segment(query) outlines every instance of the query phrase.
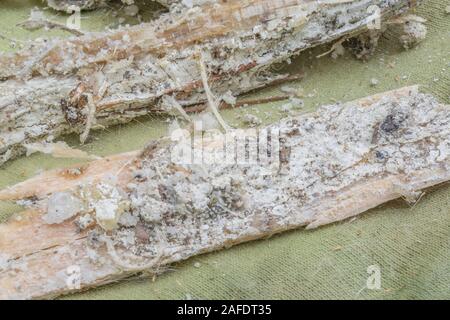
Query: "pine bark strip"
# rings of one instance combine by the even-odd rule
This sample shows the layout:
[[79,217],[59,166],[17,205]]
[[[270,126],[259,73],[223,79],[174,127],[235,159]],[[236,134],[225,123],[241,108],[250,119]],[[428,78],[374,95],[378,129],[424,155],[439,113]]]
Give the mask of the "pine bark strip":
[[[393,199],[403,197],[411,202],[422,197],[421,190],[450,180],[450,106],[440,104],[430,95],[419,93],[417,87],[408,87],[343,104],[336,104],[320,108],[316,113],[288,118],[258,131],[237,132],[236,138],[244,138],[244,148],[235,140],[236,145],[224,149],[226,136],[217,133],[194,139],[195,146],[203,146],[201,164],[179,161],[179,143],[168,139],[150,143],[143,151],[115,156],[82,166],[49,172],[0,192],[1,200],[26,199],[30,208],[0,227],[0,299],[27,299],[50,298],[116,281],[139,273],[154,274],[164,271],[165,266],[195,256],[300,227],[313,228],[352,217]],[[262,150],[269,159],[255,158],[257,163],[237,162],[238,158],[250,150]],[[278,139],[267,139],[267,147],[252,148],[252,139],[259,143],[274,132],[278,132]],[[72,270],[79,270],[79,287],[74,281]],[[223,160],[231,155],[236,162]],[[53,222],[62,217],[64,221]]]
[[163,15],[153,22],[109,32],[95,33],[63,40],[53,39],[34,43],[27,49],[11,55],[0,55],[0,163],[23,154],[30,143],[49,142],[63,134],[75,132],[86,137],[89,130],[129,121],[134,118],[158,110],[170,110],[172,106],[162,105],[163,97],[172,96],[183,106],[197,105],[206,102],[198,60],[199,56],[204,56],[212,91],[219,97],[229,91],[236,96],[264,86],[280,77],[273,75],[270,68],[275,64],[286,60],[306,49],[365,31],[373,15],[367,10],[370,5],[377,5],[381,9],[381,22],[407,12],[416,2],[401,0],[310,1],[300,0],[231,0],[227,1],[206,1],[192,8],[183,7]]

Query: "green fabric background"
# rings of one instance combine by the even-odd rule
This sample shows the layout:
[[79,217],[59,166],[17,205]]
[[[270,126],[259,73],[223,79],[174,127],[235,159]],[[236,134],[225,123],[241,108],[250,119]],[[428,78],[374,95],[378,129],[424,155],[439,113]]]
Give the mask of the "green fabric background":
[[[362,215],[353,221],[347,221],[312,231],[298,230],[219,252],[197,257],[175,265],[154,281],[147,279],[133,279],[68,297],[74,299],[184,299],[189,298],[230,299],[373,299],[450,298],[450,186],[444,185],[427,191],[427,195],[413,209],[399,199]],[[280,66],[279,72],[307,72],[304,80],[289,84],[293,87],[302,87],[307,96],[305,111],[312,111],[320,104],[326,104],[337,100],[345,101],[412,84],[420,84],[423,91],[433,93],[442,103],[450,103],[450,15],[445,13],[445,8],[450,5],[450,0],[427,0],[416,12],[428,20],[429,34],[425,42],[410,51],[402,51],[393,33],[388,33],[369,62],[361,62],[348,55],[335,59],[328,57],[317,59],[317,55],[328,50],[329,46],[307,51],[287,66]],[[168,118],[149,116],[135,120],[131,123],[94,133],[94,140],[85,146],[80,146],[74,136],[64,138],[69,144],[98,155],[105,155],[141,148],[146,141],[166,134]],[[44,31],[30,32],[20,30],[15,24],[24,20],[33,6],[44,7],[42,2],[33,0],[1,0],[0,5],[0,35],[22,40],[44,35]],[[23,157],[0,168],[0,187],[11,185],[34,175],[41,170],[58,167],[80,161],[55,159],[45,155]],[[240,125],[240,116],[248,112],[258,115],[267,124],[283,116],[279,110],[280,102],[250,108],[223,112],[227,121],[236,126]],[[105,25],[116,26],[118,18],[111,15],[111,9],[82,14],[82,28],[86,30],[101,30]],[[381,268],[382,290],[368,290],[365,285],[368,277],[367,268],[373,264]],[[12,203],[0,203],[0,220],[4,221],[20,208]],[[144,10],[144,20],[149,18],[155,6],[147,0],[138,2]],[[251,96],[268,96],[280,93],[279,88],[271,88]],[[46,14],[53,19],[63,21],[68,17],[47,10]],[[7,41],[0,39],[0,50],[10,51]],[[369,84],[373,77],[381,82],[375,88]],[[50,32],[52,36],[64,36],[63,32]],[[128,19],[128,23],[135,23],[136,19]]]

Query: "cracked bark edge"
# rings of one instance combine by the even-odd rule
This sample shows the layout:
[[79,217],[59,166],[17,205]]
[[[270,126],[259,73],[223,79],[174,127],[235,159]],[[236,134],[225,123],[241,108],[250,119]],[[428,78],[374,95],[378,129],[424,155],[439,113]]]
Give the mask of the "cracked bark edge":
[[[0,225],[0,289],[0,299],[27,299],[50,298],[106,284],[140,273],[148,275],[164,271],[164,266],[201,254],[262,238],[281,232],[302,227],[313,228],[352,217],[393,199],[414,194],[418,191],[450,180],[450,107],[438,104],[431,96],[418,93],[417,87],[408,87],[347,103],[322,108],[315,113],[284,120],[268,128],[283,128],[282,140],[290,147],[291,156],[280,163],[280,167],[265,176],[273,180],[256,187],[260,177],[249,174],[250,167],[217,165],[209,166],[174,165],[167,157],[174,145],[168,141],[152,142],[142,151],[91,162],[75,175],[68,175],[67,169],[48,172],[0,193],[0,199],[34,198],[34,207],[11,219],[9,223]],[[81,186],[95,188],[112,174],[116,177],[114,188],[126,190],[128,199],[138,198],[151,206],[145,207],[131,199],[131,210],[140,219],[135,226],[106,231],[97,225],[84,230],[77,228],[77,218],[72,218],[62,223],[51,225],[45,222],[46,202],[54,194],[72,192]],[[206,170],[208,178],[200,183],[222,186],[213,193],[203,195],[208,199],[220,196],[233,200],[227,210],[212,216],[209,205],[202,210],[192,209],[193,202],[187,207],[178,206],[177,210],[189,208],[189,213],[181,219],[179,211],[171,211],[169,204],[169,181],[175,176],[184,176],[176,183],[198,191],[199,183],[190,179]],[[80,288],[71,288],[69,268],[75,266],[80,269]],[[226,182],[223,190],[223,178],[245,176],[246,183]],[[123,238],[130,235],[142,243],[126,245]],[[218,150],[217,140],[206,141],[206,149]],[[151,214],[160,210],[163,204],[166,211],[157,221]],[[46,192],[40,187],[44,184],[52,186]],[[152,188],[159,189],[159,195],[153,194]],[[270,199],[270,194],[277,194],[278,198]],[[205,199],[194,197],[200,202]]]

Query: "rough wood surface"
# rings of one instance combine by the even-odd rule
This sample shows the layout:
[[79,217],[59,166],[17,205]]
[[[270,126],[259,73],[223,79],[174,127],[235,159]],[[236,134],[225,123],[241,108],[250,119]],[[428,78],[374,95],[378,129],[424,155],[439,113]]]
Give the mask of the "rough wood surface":
[[38,142],[48,142],[63,134],[73,132],[81,133],[84,141],[89,130],[127,121],[150,112],[170,110],[173,106],[163,103],[165,96],[173,96],[183,107],[205,102],[205,98],[198,60],[202,57],[208,71],[209,81],[214,94],[219,98],[230,91],[236,95],[264,86],[278,78],[269,71],[274,63],[285,61],[302,50],[364,31],[373,14],[366,9],[372,5],[379,5],[383,20],[406,12],[414,2],[403,0],[308,1],[300,0],[232,0],[227,1],[208,1],[192,8],[182,7],[165,14],[153,22],[110,32],[91,34],[66,40],[51,39],[34,43],[28,48],[18,53],[0,56],[0,164],[25,152],[27,144]]
[[[344,104],[336,104],[321,108],[315,113],[287,119],[258,131],[230,131],[227,136],[217,133],[204,135],[193,140],[202,157],[195,153],[187,158],[178,152],[185,141],[190,146],[191,139],[178,134],[169,139],[150,143],[141,153],[121,155],[93,162],[80,168],[73,168],[49,172],[1,192],[0,199],[25,199],[30,209],[0,226],[0,297],[4,299],[19,298],[49,298],[115,281],[137,273],[159,273],[167,265],[193,256],[300,227],[313,228],[352,217],[395,198],[403,197],[411,203],[420,198],[422,189],[450,180],[450,107],[440,104],[431,96],[418,93],[417,87],[409,87]],[[79,270],[80,287],[71,287],[72,268]],[[258,157],[252,157],[253,151],[257,150]]]

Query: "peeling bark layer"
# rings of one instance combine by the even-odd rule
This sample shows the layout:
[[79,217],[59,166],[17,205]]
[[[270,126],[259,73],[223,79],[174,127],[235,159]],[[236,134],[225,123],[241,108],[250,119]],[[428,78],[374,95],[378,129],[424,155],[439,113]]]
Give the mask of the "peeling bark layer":
[[[418,93],[417,87],[410,87],[344,104],[337,104],[321,108],[315,113],[287,119],[258,131],[229,131],[230,136],[236,133],[229,148],[224,135],[208,134],[193,140],[195,146],[202,146],[201,158],[194,154],[189,164],[179,156],[180,141],[163,140],[149,144],[143,151],[96,161],[82,167],[48,172],[0,193],[0,199],[31,199],[31,209],[0,227],[0,298],[47,298],[111,282],[138,273],[157,273],[167,265],[193,256],[300,227],[313,228],[352,217],[393,199],[402,197],[412,202],[420,198],[422,189],[450,180],[450,107],[438,104],[432,96]],[[79,287],[73,287],[71,271],[79,270]],[[258,155],[250,161],[256,150]]]
[[63,40],[52,39],[34,43],[27,49],[15,54],[0,56],[0,164],[25,152],[27,143],[50,141],[62,134],[71,132],[84,133],[90,129],[124,122],[156,110],[163,111],[173,107],[160,102],[163,96],[174,96],[183,107],[198,104],[206,101],[198,60],[203,59],[208,71],[210,85],[215,94],[220,96],[229,91],[236,95],[264,86],[276,79],[270,72],[270,66],[278,62],[284,61],[305,49],[364,31],[373,17],[368,8],[372,4],[380,7],[383,21],[408,10],[412,2],[404,0],[307,1],[300,0],[232,0],[228,1],[208,1],[192,8],[182,7],[162,16],[154,22],[116,31],[89,35]]

